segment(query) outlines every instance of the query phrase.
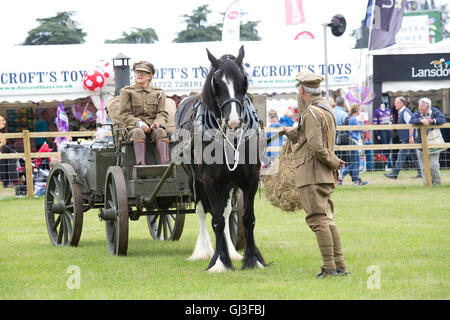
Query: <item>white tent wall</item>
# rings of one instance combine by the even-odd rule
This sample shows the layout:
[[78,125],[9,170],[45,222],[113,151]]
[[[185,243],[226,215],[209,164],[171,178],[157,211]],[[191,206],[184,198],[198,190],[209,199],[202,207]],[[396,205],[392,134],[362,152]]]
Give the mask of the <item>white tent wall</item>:
[[[186,95],[193,91],[200,91],[210,64],[206,54],[206,47],[217,57],[227,53],[237,55],[240,46],[244,45],[246,54],[244,60],[249,77],[249,93],[254,94],[290,93],[295,91],[295,76],[298,72],[307,71],[324,74],[324,66],[323,43],[315,40],[300,40],[278,43],[252,42],[226,43],[218,42],[175,44],[143,44],[139,45],[115,44],[106,44],[98,46],[80,45],[34,46],[17,46],[3,49],[0,70],[0,102],[60,101],[98,94],[83,88],[82,77],[85,72],[97,69],[106,62],[112,63],[112,58],[121,52],[131,58],[130,65],[137,61],[144,60],[152,62],[157,69],[152,84],[161,87],[170,95]],[[329,85],[330,89],[358,85],[361,63],[360,50],[337,50],[328,53],[329,67]],[[103,88],[103,93],[114,92],[113,84]]]
[[275,110],[277,113],[279,119],[284,116],[290,106],[291,107],[297,108],[297,100],[295,99],[267,99],[266,116],[267,122],[269,118],[268,115],[270,110]]

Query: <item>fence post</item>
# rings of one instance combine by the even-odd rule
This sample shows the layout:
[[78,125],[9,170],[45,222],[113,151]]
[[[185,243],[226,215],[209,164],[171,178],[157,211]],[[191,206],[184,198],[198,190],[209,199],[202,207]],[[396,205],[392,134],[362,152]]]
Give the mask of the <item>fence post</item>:
[[426,186],[431,188],[432,184],[431,175],[430,171],[429,150],[428,142],[427,131],[425,126],[420,126],[420,132],[422,143],[422,148],[423,162],[425,178]]
[[24,130],[23,133],[23,141],[25,160],[26,175],[27,197],[33,197],[34,195],[33,184],[33,173],[31,157],[30,137],[30,133],[29,130]]

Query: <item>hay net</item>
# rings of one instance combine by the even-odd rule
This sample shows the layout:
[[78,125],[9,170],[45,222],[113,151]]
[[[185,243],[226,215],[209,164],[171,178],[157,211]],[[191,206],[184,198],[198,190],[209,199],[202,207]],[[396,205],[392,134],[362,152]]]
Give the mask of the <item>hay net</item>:
[[280,155],[265,172],[265,176],[263,178],[263,183],[266,193],[266,197],[271,204],[285,211],[296,211],[302,208],[295,184],[295,175],[292,173],[295,172],[294,155],[295,146],[289,139],[283,146]]

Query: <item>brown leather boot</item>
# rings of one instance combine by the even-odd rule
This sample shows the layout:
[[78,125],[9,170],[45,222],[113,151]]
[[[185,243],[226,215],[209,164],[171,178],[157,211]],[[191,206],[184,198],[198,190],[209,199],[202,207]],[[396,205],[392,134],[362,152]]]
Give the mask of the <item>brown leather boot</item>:
[[170,163],[169,150],[169,142],[166,140],[161,139],[157,139],[156,142],[156,150],[158,154],[160,164],[168,164]]
[[145,165],[145,149],[146,151],[145,145],[145,141],[139,140],[133,142],[134,149],[136,161],[137,166],[138,165]]

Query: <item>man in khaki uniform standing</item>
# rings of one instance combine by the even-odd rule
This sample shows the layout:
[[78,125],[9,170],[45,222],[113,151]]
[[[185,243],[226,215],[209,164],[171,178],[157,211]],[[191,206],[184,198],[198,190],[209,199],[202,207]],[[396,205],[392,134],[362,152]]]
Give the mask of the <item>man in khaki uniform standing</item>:
[[299,110],[301,117],[297,128],[285,128],[285,132],[289,139],[298,144],[294,152],[295,170],[295,180],[302,206],[306,213],[306,222],[316,236],[323,262],[322,269],[316,278],[324,278],[330,275],[347,275],[346,266],[344,259],[340,236],[334,221],[334,206],[330,196],[335,186],[337,172],[345,163],[334,154],[334,146],[336,131],[336,120],[333,112],[326,100],[321,95],[320,82],[324,80],[322,76],[309,73],[299,73],[296,78],[299,89]]
[[122,89],[120,95],[120,126],[129,130],[126,137],[126,141],[133,141],[136,160],[137,165],[145,165],[145,147],[146,135],[149,135],[150,141],[156,143],[156,148],[159,158],[160,164],[165,164],[169,163],[169,150],[167,134],[164,128],[168,120],[168,114],[165,108],[166,98],[165,94],[162,89],[150,85],[155,70],[154,65],[146,61],[141,61],[133,64],[133,70],[135,73],[135,83]]

